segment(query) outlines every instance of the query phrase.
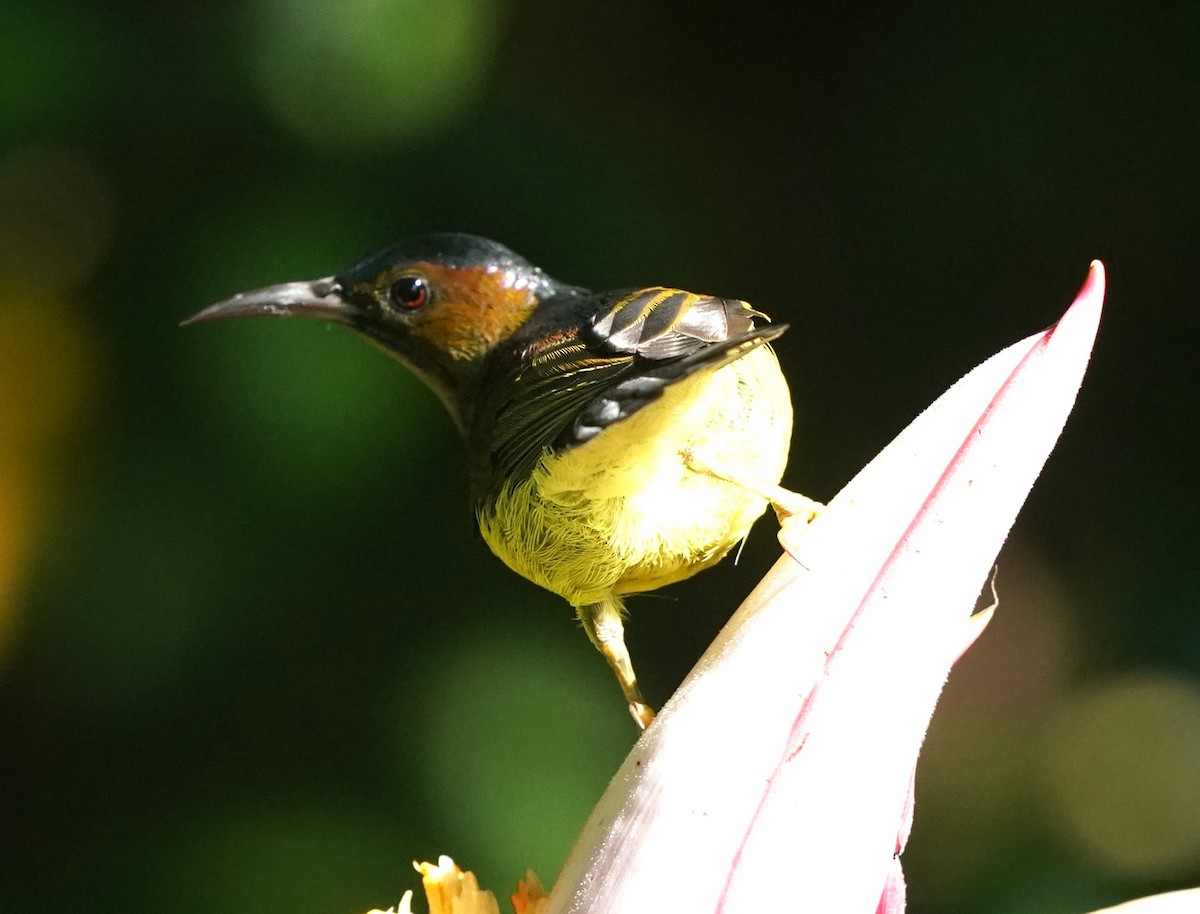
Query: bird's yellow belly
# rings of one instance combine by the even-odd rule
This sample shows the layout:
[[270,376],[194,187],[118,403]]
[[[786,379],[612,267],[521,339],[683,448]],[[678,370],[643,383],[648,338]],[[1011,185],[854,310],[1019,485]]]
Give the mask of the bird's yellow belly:
[[510,568],[580,607],[615,596],[650,590],[686,578],[718,561],[742,539],[768,502],[742,486],[693,469],[688,457],[714,468],[727,468],[746,480],[775,485],[782,476],[790,446],[792,415],[789,391],[772,350],[765,345],[721,368],[702,372],[669,386],[661,399],[574,449],[542,459],[528,480],[502,492],[493,510],[480,518],[481,532],[491,548]]

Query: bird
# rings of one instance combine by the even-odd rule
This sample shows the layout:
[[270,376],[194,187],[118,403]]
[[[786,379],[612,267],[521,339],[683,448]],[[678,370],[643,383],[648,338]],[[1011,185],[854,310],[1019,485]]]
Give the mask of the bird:
[[568,601],[589,638],[609,662],[636,725],[644,730],[655,718],[639,687],[624,637],[625,599],[685,579],[717,563],[746,537],[753,523],[772,505],[780,518],[813,519],[821,505],[780,485],[790,451],[793,416],[789,387],[770,344],[787,329],[741,300],[653,285],[600,293],[560,282],[498,242],[470,234],[442,233],[420,236],[367,254],[336,275],[245,291],[205,308],[183,324],[239,317],[277,316],[315,319],[343,326],[366,338],[415,373],[445,405],[465,444],[469,495],[483,540],[510,569]]

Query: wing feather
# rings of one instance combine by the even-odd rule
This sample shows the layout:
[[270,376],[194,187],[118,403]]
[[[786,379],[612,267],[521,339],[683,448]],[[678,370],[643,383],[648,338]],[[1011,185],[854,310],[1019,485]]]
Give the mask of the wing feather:
[[744,302],[653,286],[620,295],[608,301],[592,318],[549,344],[519,350],[489,386],[493,392],[503,391],[503,401],[494,402],[489,412],[494,418],[487,430],[488,464],[473,471],[476,497],[485,502],[497,495],[504,484],[527,477],[546,450],[577,447],[658,399],[668,386],[702,369],[715,369],[769,342],[787,330],[786,325],[758,326],[756,321],[769,319]]

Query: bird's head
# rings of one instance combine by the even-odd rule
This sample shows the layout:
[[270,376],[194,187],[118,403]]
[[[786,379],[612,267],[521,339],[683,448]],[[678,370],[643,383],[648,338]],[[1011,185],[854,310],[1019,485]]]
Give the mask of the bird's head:
[[465,426],[473,382],[486,355],[517,331],[558,285],[543,272],[501,244],[476,236],[446,233],[425,236],[375,251],[335,276],[309,281],[290,282],[241,293],[211,306],[183,322],[187,324],[233,317],[264,316],[307,317],[345,325],[365,336],[410,367],[443,399],[460,428]]

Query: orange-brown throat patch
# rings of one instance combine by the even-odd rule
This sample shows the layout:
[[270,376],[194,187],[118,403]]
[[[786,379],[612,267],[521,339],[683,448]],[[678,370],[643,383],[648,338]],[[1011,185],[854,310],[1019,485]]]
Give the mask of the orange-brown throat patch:
[[411,333],[456,359],[471,360],[511,335],[530,317],[537,305],[535,291],[528,279],[505,270],[485,267],[453,268],[420,261],[412,269],[425,276],[434,290],[434,299],[412,324]]

